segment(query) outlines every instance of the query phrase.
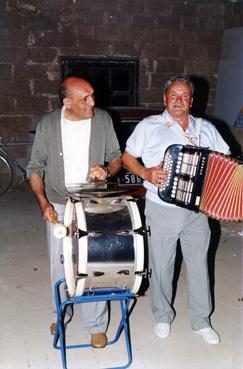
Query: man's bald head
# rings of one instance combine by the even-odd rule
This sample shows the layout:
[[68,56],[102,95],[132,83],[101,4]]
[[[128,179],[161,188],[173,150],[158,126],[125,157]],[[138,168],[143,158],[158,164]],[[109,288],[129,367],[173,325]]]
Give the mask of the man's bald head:
[[90,83],[84,79],[83,78],[73,77],[67,77],[62,83],[59,90],[59,94],[61,102],[63,103],[64,98],[67,96],[68,92],[69,92],[76,88],[76,89],[79,88],[83,89],[90,88],[92,89],[92,87]]
[[68,77],[62,82],[60,90],[60,96],[62,101],[65,108],[65,118],[71,120],[79,120],[88,119],[93,117],[94,109],[94,92],[93,88],[89,82],[84,79],[76,77]]

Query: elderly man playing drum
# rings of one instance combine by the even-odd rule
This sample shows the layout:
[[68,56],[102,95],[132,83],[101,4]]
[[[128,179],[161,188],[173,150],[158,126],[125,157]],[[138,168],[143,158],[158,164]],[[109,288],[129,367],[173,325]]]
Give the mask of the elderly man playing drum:
[[[149,246],[149,260],[152,271],[150,284],[151,304],[155,322],[154,332],[160,338],[165,338],[169,336],[174,315],[172,304],[172,283],[174,270],[177,240],[180,239],[182,252],[187,271],[188,306],[192,329],[203,337],[208,344],[219,344],[219,335],[211,326],[209,318],[212,308],[208,277],[207,258],[210,236],[210,232],[207,217],[203,214],[199,213],[164,202],[158,197],[158,188],[167,180],[167,172],[161,169],[161,164],[166,148],[173,144],[203,146],[227,155],[229,148],[213,125],[208,121],[194,118],[189,113],[193,98],[193,84],[187,76],[175,76],[165,83],[163,100],[166,110],[160,115],[156,115],[146,118],[138,124],[127,142],[126,150],[123,156],[124,167],[145,180],[144,185],[147,189],[145,214],[147,226],[150,227]],[[137,159],[142,157],[144,167]]]
[[[94,89],[85,79],[70,77],[63,81],[60,90],[60,96],[63,104],[62,108],[49,113],[40,120],[37,128],[30,161],[27,167],[27,173],[31,188],[39,204],[43,217],[47,223],[47,233],[53,307],[55,312],[55,303],[54,288],[56,281],[64,277],[63,264],[59,261],[62,254],[62,240],[55,238],[53,234],[54,221],[62,221],[65,207],[66,198],[70,195],[69,190],[73,185],[86,183],[88,179],[98,181],[105,181],[110,176],[117,174],[121,168],[120,149],[111,118],[107,112],[94,107]],[[107,343],[106,331],[108,322],[107,304],[103,301],[81,304],[84,323],[91,335],[91,346],[98,348],[105,347]],[[70,320],[73,312],[67,309],[66,322]],[[50,328],[54,335],[56,326],[54,322]],[[63,290],[63,298],[65,297]]]

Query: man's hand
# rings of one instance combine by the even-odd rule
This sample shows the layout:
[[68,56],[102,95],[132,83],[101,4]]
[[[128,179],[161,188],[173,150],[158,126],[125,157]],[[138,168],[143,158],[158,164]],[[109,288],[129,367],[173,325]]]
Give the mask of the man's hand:
[[104,166],[100,165],[92,165],[90,169],[89,176],[92,181],[105,181],[107,178],[109,173]]
[[29,178],[29,183],[32,190],[39,204],[44,220],[47,220],[53,223],[57,222],[57,214],[54,209],[54,208],[51,203],[50,204],[45,194],[43,178],[38,174],[33,173]]
[[158,166],[147,168],[144,167],[141,171],[141,175],[143,179],[159,187],[163,185],[163,184],[167,179],[167,172],[161,169],[161,165],[158,165]]
[[52,223],[56,223],[57,221],[57,214],[55,210],[54,209],[53,205],[51,203],[47,202],[46,204],[41,206],[42,213],[44,220],[50,221]]
[[159,187],[163,185],[163,184],[167,179],[167,172],[163,170],[162,169],[162,162],[158,165],[153,167],[147,168],[140,164],[138,160],[127,152],[125,151],[122,156],[123,164],[125,169],[139,176],[143,179]]

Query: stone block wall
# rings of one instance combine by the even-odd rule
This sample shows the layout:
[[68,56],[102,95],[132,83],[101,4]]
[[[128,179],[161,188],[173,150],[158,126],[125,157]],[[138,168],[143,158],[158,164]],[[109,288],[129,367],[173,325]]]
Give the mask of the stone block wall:
[[2,0],[0,4],[0,87],[2,92],[0,98],[0,132],[8,142],[23,141],[31,139],[29,132],[32,126],[32,120],[55,108],[59,102],[57,92],[60,80],[60,62],[63,56],[120,57],[137,57],[139,61],[139,104],[143,106],[160,106],[162,87],[165,80],[172,75],[179,73],[201,76],[207,80],[210,88],[207,112],[212,112],[213,108],[222,33],[225,27],[238,26],[243,23],[243,15],[242,6],[222,0],[73,0]]

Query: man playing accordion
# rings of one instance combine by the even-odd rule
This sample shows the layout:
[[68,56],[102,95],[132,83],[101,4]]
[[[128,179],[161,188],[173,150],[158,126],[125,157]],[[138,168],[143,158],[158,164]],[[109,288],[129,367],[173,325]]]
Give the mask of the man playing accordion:
[[[188,300],[188,307],[192,330],[201,335],[208,344],[216,344],[220,342],[219,334],[211,327],[210,316],[212,309],[208,274],[207,255],[210,239],[210,231],[207,216],[163,201],[158,197],[158,188],[166,181],[167,173],[161,167],[165,151],[172,144],[192,145],[205,147],[225,154],[229,153],[229,148],[213,125],[204,119],[196,119],[189,113],[193,100],[194,87],[190,79],[185,76],[174,76],[165,83],[163,99],[165,110],[163,114],[151,116],[141,121],[127,141],[126,149],[123,155],[123,164],[126,169],[143,178],[146,190],[146,205],[145,209],[146,223],[152,233],[148,236],[149,248],[149,261],[152,271],[150,283],[151,306],[155,322],[154,331],[159,338],[165,338],[170,335],[171,325],[175,316],[174,310],[172,306],[172,284],[174,271],[177,241],[180,240],[181,248],[187,272]],[[139,162],[138,158],[142,159],[144,166]]]

